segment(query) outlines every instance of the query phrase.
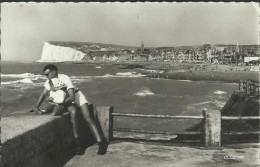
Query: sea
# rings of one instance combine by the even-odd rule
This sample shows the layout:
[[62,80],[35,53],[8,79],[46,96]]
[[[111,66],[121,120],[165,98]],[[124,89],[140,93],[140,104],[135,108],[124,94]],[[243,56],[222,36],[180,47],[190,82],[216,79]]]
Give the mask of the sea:
[[[231,96],[234,90],[238,89],[238,83],[229,83],[214,81],[202,81],[180,80],[156,78],[151,78],[144,75],[148,72],[157,70],[146,69],[141,67],[133,68],[124,64],[95,64],[73,63],[55,63],[58,67],[59,73],[69,75],[73,82],[85,95],[90,103],[96,106],[112,106],[116,113],[150,114],[163,115],[186,115],[197,116],[202,115],[202,110],[220,110]],[[1,61],[1,106],[2,104],[1,114],[2,118],[14,115],[25,114],[36,105],[39,96],[43,89],[43,85],[47,78],[42,73],[42,69],[48,63],[24,62],[7,62]],[[176,119],[172,120],[167,119],[120,117],[114,117],[114,128],[127,128],[148,130],[161,131],[182,131],[199,122],[199,120]],[[42,108],[46,107],[48,104],[44,101]]]

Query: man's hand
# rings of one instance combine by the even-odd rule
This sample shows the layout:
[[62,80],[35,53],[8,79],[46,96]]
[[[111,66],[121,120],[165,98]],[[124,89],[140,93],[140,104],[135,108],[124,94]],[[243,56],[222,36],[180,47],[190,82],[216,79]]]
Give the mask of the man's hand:
[[29,110],[29,112],[35,112],[37,114],[42,115],[43,113],[43,111],[39,108],[35,107],[34,106],[32,110]]
[[54,98],[50,97],[49,98],[48,96],[47,101],[52,102],[53,102]]

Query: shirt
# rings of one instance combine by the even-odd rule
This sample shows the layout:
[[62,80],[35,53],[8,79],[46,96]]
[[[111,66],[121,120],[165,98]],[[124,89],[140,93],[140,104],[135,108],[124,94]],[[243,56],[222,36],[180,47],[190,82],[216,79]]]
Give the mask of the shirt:
[[62,74],[58,74],[58,77],[56,78],[51,79],[51,83],[52,81],[53,85],[51,85],[49,80],[46,81],[44,85],[44,86],[48,91],[52,91],[51,90],[54,89],[53,91],[56,91],[61,89],[65,87],[68,90],[72,88],[75,89],[75,88],[70,78],[66,75]]

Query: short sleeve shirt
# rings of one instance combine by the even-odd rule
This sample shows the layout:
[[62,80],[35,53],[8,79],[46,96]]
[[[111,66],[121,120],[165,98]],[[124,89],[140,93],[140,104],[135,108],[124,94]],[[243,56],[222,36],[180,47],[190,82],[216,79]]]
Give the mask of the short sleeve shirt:
[[[53,78],[52,81],[53,85],[55,90],[58,90],[64,87],[68,90],[72,88],[75,89],[75,88],[70,78],[66,75],[62,74],[58,74],[58,77],[57,78]],[[49,91],[51,91],[51,86],[49,82],[49,80],[47,80],[44,85],[45,88]]]

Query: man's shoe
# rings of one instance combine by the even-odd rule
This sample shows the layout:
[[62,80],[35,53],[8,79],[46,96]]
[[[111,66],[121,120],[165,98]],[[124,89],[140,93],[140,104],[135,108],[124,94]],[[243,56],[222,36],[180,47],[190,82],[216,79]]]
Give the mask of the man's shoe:
[[97,153],[98,155],[102,155],[106,154],[108,145],[108,143],[105,139],[105,141],[101,142],[98,143],[99,147],[99,149]]
[[36,110],[36,114],[41,115],[43,115],[43,112],[40,110]]
[[81,148],[79,139],[77,137],[75,140],[76,147],[75,152],[76,155],[83,155],[84,153],[83,149]]
[[75,150],[75,154],[78,155],[83,155],[84,153],[83,149],[79,146],[77,146]]

